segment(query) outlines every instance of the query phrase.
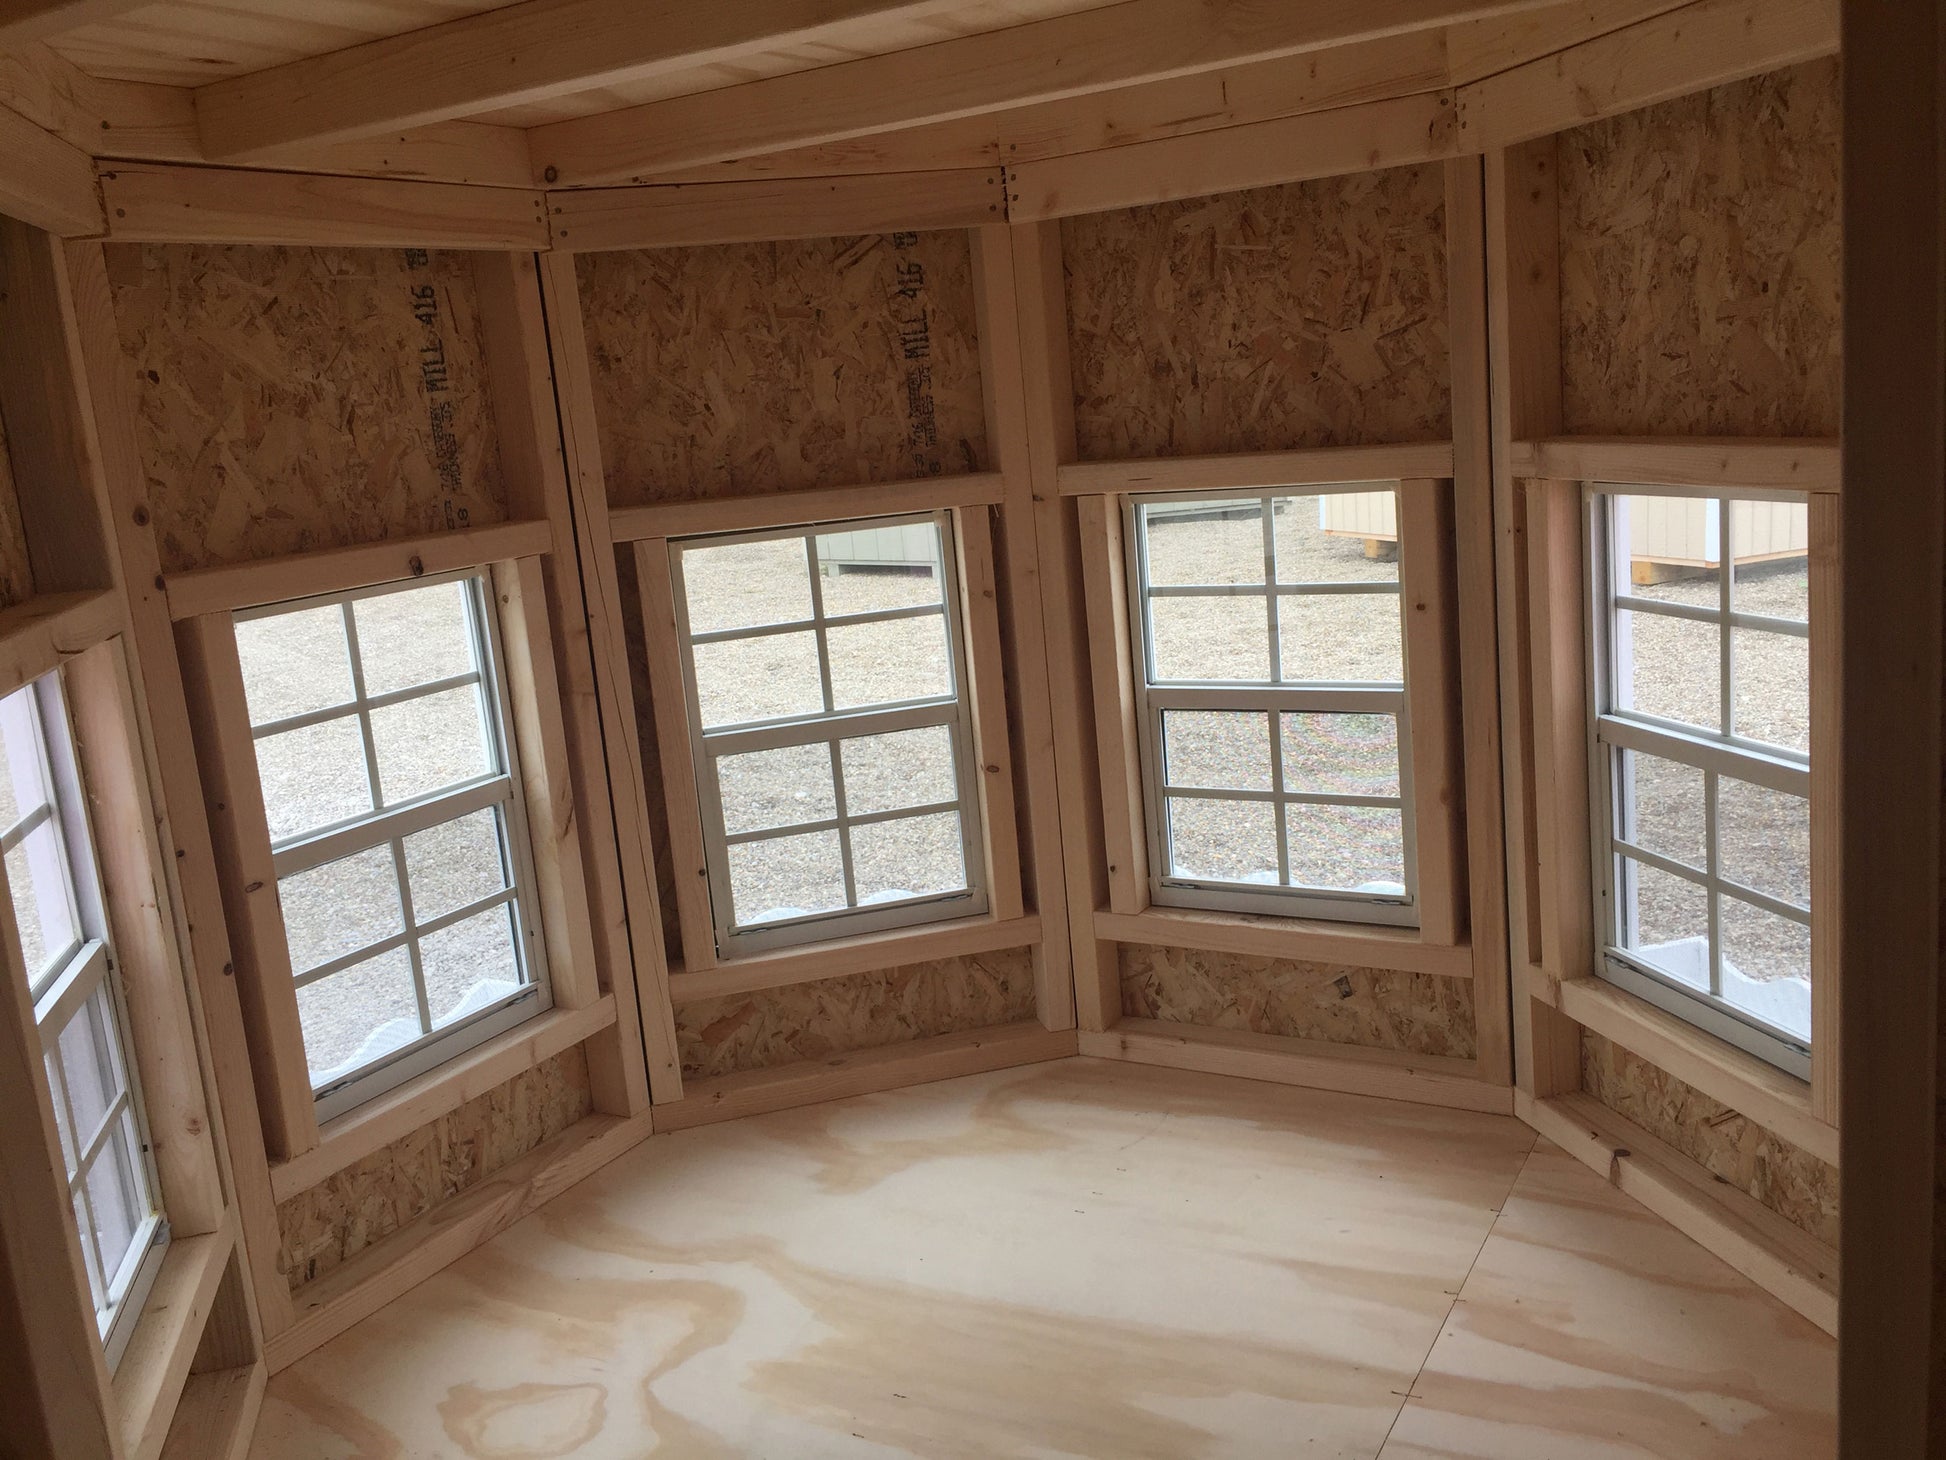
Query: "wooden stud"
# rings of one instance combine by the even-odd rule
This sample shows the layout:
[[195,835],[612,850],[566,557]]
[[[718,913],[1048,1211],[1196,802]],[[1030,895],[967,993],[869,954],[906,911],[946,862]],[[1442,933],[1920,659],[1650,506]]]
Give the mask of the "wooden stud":
[[1137,713],[1137,669],[1131,637],[1125,548],[1119,499],[1088,495],[1077,500],[1101,793],[1110,908],[1117,914],[1138,915],[1149,907],[1150,868]]
[[102,207],[96,185],[95,165],[89,153],[56,137],[10,109],[0,105],[0,202],[0,214],[25,225],[63,236],[97,235],[103,227]]
[[621,929],[615,917],[622,913],[653,1101],[659,1104],[680,1098],[682,1089],[663,935],[663,919],[652,860],[643,767],[623,625],[621,598],[587,348],[573,258],[564,255],[544,258],[539,265],[566,478],[576,548],[570,556],[580,565],[587,649],[570,664],[588,664],[587,671],[571,670],[568,700],[580,729],[576,741],[590,747],[599,730],[616,841],[622,897],[603,900],[603,925],[612,940]]
[[125,163],[101,174],[107,237],[113,241],[227,243],[294,246],[425,247],[496,250],[548,248],[545,199],[539,191],[445,183]]
[[1810,819],[1811,837],[1812,975],[1811,1108],[1817,1119],[1835,1128],[1839,1124],[1842,1036],[1841,887],[1843,725],[1842,710],[1842,647],[1844,640],[1842,577],[1842,515],[1837,497],[1817,494],[1809,503],[1810,652],[1811,774]]
[[798,491],[716,497],[695,501],[664,502],[614,509],[609,518],[611,535],[616,543],[699,534],[790,527],[895,513],[920,513],[998,505],[1004,499],[1005,481],[1002,473],[986,472]]
[[1056,1030],[1074,1027],[1076,950],[1072,940],[1058,783],[1055,770],[1054,687],[1048,656],[1038,545],[1040,518],[1028,426],[1029,417],[1014,239],[1007,225],[989,225],[973,232],[973,263],[984,408],[989,442],[1003,482],[999,545],[1004,587],[1003,626],[1007,656],[1013,671],[1010,718],[1018,787],[1025,790],[1033,904],[1042,921],[1043,935],[1035,954],[1037,1012],[1043,1027]]
[[984,168],[894,172],[831,178],[788,178],[560,191],[548,195],[548,224],[553,246],[570,252],[703,245],[980,226],[1005,217],[1006,199],[999,167]]
[[718,961],[700,801],[695,777],[696,751],[687,708],[686,676],[681,653],[669,544],[663,539],[643,539],[634,544],[648,665],[648,690],[654,716],[670,840],[684,967],[695,972],[715,967]]
[[1460,744],[1461,719],[1455,595],[1453,581],[1453,516],[1450,490],[1444,481],[1409,480],[1399,483],[1399,582],[1404,618],[1409,744],[1416,829],[1418,898],[1421,937],[1430,944],[1457,944],[1465,935],[1468,885]]
[[205,780],[205,797],[225,915],[233,938],[234,975],[251,1035],[250,1053],[269,1155],[284,1160],[317,1144],[317,1123],[297,998],[233,622],[221,612],[180,623],[176,633],[198,758]]
[[1425,162],[1454,155],[1457,150],[1453,93],[1440,91],[1251,124],[1247,126],[1152,141],[1009,167],[1008,181],[1009,218],[1016,222],[1055,218]]
[[1454,473],[1454,450],[1450,442],[1427,442],[1302,449],[1289,451],[1060,464],[1056,472],[1060,493],[1065,496],[1146,492],[1207,491],[1261,491],[1279,487],[1451,477]]
[[377,543],[317,552],[283,555],[243,563],[167,575],[165,587],[171,617],[180,620],[473,568],[547,552],[552,547],[552,529],[546,521],[517,521],[390,539]]
[[1513,1080],[1507,869],[1509,846],[1503,822],[1500,650],[1496,602],[1497,581],[1486,226],[1483,163],[1475,157],[1446,163],[1446,223],[1453,432],[1452,499],[1464,808],[1464,851],[1470,897],[1466,910],[1473,960],[1476,1061],[1480,1078],[1505,1085]]
[[999,620],[999,595],[989,508],[975,507],[955,513],[955,533],[973,723],[973,752],[977,763],[982,840],[986,865],[989,913],[996,922],[1010,923],[1023,917],[1024,902],[1012,751],[1008,729],[1005,663]]

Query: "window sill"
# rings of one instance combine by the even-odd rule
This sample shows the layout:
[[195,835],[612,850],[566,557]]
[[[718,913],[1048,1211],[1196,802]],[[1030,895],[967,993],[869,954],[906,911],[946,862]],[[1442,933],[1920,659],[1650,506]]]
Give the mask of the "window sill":
[[1042,932],[1039,915],[1001,920],[988,915],[910,929],[858,935],[747,956],[711,969],[692,972],[672,970],[669,979],[671,999],[678,1003],[755,992],[917,962],[1015,948],[1041,942]]
[[583,1009],[555,1009],[530,1020],[320,1127],[318,1145],[270,1166],[273,1199],[280,1203],[313,1187],[330,1176],[573,1045],[581,1043],[616,1022],[614,996],[607,995]]
[[1118,943],[1156,945],[1262,957],[1337,962],[1379,969],[1467,979],[1474,977],[1470,943],[1439,944],[1426,941],[1418,931],[1370,924],[1333,923],[1278,916],[1151,907],[1134,915],[1099,910],[1093,918],[1095,936]]
[[217,1232],[173,1238],[112,1381],[114,1410],[126,1454],[134,1460],[150,1460],[159,1453],[178,1404],[220,1283],[237,1243],[228,1219]]
[[1547,981],[1548,1000],[1566,1017],[1621,1046],[1835,1167],[1839,1159],[1838,1129],[1813,1115],[1809,1084],[1626,991],[1592,976]]

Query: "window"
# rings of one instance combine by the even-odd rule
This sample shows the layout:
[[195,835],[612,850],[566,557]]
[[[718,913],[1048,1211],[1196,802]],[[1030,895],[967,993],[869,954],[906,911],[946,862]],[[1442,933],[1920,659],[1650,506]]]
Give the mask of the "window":
[[724,955],[985,912],[969,709],[950,514],[943,512],[674,542],[670,546],[717,948]]
[[1159,904],[1401,924],[1417,923],[1402,624],[1397,556],[1398,492],[1390,486],[1360,485],[1212,500],[1206,493],[1140,497],[1129,503],[1130,570],[1153,901]]
[[1804,501],[1685,494],[1619,486],[1590,492],[1593,593],[1593,793],[1600,971],[1619,984],[1796,1074],[1807,1075],[1810,1032],[1810,759],[1808,509]]
[[490,586],[482,573],[470,573],[278,605],[235,615],[235,632],[310,1076],[321,1120],[338,1114],[549,1007],[524,809],[517,783]]
[[160,1263],[168,1238],[139,1097],[128,1066],[126,1027],[59,678],[51,675],[0,700],[0,737],[7,773],[0,781],[0,846],[43,1053],[88,1280],[111,1367],[120,1357]]

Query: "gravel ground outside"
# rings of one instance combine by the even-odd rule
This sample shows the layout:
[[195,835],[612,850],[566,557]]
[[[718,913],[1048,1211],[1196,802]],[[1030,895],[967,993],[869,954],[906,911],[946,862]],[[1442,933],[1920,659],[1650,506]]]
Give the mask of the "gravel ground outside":
[[[859,904],[965,886],[960,815],[934,812],[732,846],[730,895],[743,922],[843,908],[846,840]],[[731,835],[833,818],[841,789],[850,815],[900,811],[954,800],[957,780],[951,731],[937,727],[845,739],[834,757],[822,744],[726,756],[718,762],[726,825]],[[1164,733],[1171,784],[1206,789],[1272,789],[1273,737],[1288,789],[1400,796],[1398,724],[1389,713],[1279,716],[1227,712],[1171,712]],[[848,709],[951,691],[952,671],[937,567],[826,571],[820,581],[826,615],[938,607],[918,617],[827,628],[828,669],[836,705]],[[1392,591],[1280,597],[1280,650],[1286,678],[1383,682],[1402,676],[1399,597]],[[403,914],[391,849],[378,847],[279,884],[294,961],[300,971],[399,932]],[[801,538],[690,552],[684,574],[693,631],[707,633],[809,619],[813,586]],[[699,693],[705,725],[726,725],[821,710],[819,645],[812,631],[791,631],[697,646]],[[369,809],[362,744],[354,717],[259,741],[259,760],[273,836],[283,837]],[[255,723],[348,701],[351,675],[335,607],[243,624],[240,643]],[[381,783],[391,802],[480,774],[487,764],[474,690],[462,688],[372,713]],[[458,589],[440,584],[356,606],[369,694],[465,672]],[[1271,639],[1262,595],[1157,599],[1153,645],[1159,676],[1268,677]],[[1396,809],[1285,806],[1291,877],[1318,885],[1383,889],[1406,880],[1402,816]],[[1725,875],[1794,902],[1808,898],[1808,818],[1802,801],[1725,779],[1718,812]],[[313,1074],[343,1064],[388,1020],[416,1021],[409,961],[396,949],[299,992]],[[1719,696],[1714,626],[1635,614],[1634,703],[1656,713],[1713,724]],[[1277,809],[1261,801],[1172,800],[1173,845],[1182,870],[1244,881],[1277,881]],[[1242,509],[1162,518],[1151,526],[1150,567],[1155,584],[1263,584],[1262,519]],[[407,888],[421,922],[506,886],[494,810],[406,838]],[[506,991],[518,976],[507,912],[494,909],[425,939],[421,949],[435,1022]],[[1802,747],[1808,735],[1808,657],[1803,639],[1738,630],[1738,726],[1768,741]],[[1392,548],[1321,531],[1316,498],[1283,499],[1273,517],[1278,581],[1397,584]],[[1653,849],[1700,867],[1704,856],[1701,773],[1659,759],[1636,757],[1636,837]],[[1759,980],[1809,969],[1805,930],[1744,904],[1724,905],[1725,953]],[[1707,929],[1700,889],[1645,868],[1638,892],[1643,943],[1681,939]],[[1738,606],[1750,612],[1803,618],[1809,605],[1802,558],[1738,570]],[[1716,578],[1699,576],[1637,588],[1640,596],[1703,607],[1716,603]]]

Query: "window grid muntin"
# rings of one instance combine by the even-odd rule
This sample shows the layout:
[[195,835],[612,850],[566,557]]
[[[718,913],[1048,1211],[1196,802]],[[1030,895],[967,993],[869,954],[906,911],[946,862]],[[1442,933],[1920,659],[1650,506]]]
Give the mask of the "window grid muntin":
[[[372,810],[272,841],[272,867],[278,881],[380,847],[388,847],[398,891],[402,930],[301,973],[293,968],[294,986],[308,987],[402,946],[407,950],[420,1034],[367,1064],[312,1089],[320,1119],[331,1118],[551,1007],[524,802],[515,792],[513,717],[505,679],[492,584],[483,569],[467,569],[258,607],[233,615],[240,622],[338,606],[354,696],[347,702],[251,726],[252,742],[287,730],[356,716]],[[450,583],[462,584],[473,670],[369,696],[353,605],[362,600]],[[389,804],[384,799],[371,712],[472,685],[489,768],[484,774]],[[420,942],[425,937],[498,906],[510,907],[512,944],[520,976],[518,989],[460,1019],[434,1028]],[[498,892],[420,923],[414,918],[404,842],[418,832],[450,824],[487,807],[494,809],[503,878],[510,884]]]
[[[1275,502],[1350,493],[1385,492],[1398,499],[1398,480],[1370,482],[1302,485],[1239,493],[1176,492],[1131,496],[1125,501],[1126,547],[1132,590],[1128,595],[1142,676],[1136,687],[1153,899],[1160,904],[1277,913],[1411,926],[1417,923],[1417,845],[1409,749],[1410,732],[1405,681],[1292,680],[1284,678],[1281,636],[1282,599],[1334,595],[1391,596],[1398,604],[1400,661],[1405,659],[1402,585],[1396,576],[1389,580],[1277,581]],[[1400,813],[1403,897],[1290,884],[1288,804],[1366,804]],[[1330,793],[1301,793],[1285,790],[1281,715],[1305,712],[1384,715],[1395,721],[1400,796],[1342,801]],[[1156,671],[1156,639],[1150,605],[1157,598],[1233,597],[1263,596],[1270,680],[1164,680]],[[1262,584],[1150,584],[1147,508],[1178,503],[1208,506],[1255,503],[1263,541]],[[1175,874],[1169,801],[1173,798],[1270,801],[1273,809],[1279,876],[1278,887]],[[1175,786],[1167,778],[1164,717],[1173,710],[1265,711],[1269,717],[1272,790],[1254,794]]]
[[[889,929],[932,920],[937,909],[951,903],[967,903],[957,916],[985,912],[986,894],[970,696],[951,513],[945,510],[671,539],[668,548],[710,888],[710,902],[719,957],[754,952],[850,932]],[[769,541],[800,541],[810,581],[812,618],[694,633],[691,629],[685,555],[690,550]],[[693,649],[699,644],[740,641],[809,630],[815,633],[822,711],[705,726]],[[828,627],[937,616],[942,620],[951,690],[947,693],[838,709],[832,679]],[[891,610],[828,614],[817,552],[817,538],[923,524],[936,531],[939,602]],[[772,827],[732,834],[727,831],[717,763],[726,756],[807,745],[828,745],[835,803],[844,823]],[[837,830],[846,907],[745,924],[736,918],[728,848],[828,829]],[[957,801],[851,816],[847,813],[840,743],[845,740],[938,726],[950,729]],[[964,888],[859,905],[850,828],[946,813],[958,814]]]
[[[1809,1042],[1724,998],[1722,911],[1725,896],[1809,929],[1811,911],[1722,876],[1718,802],[1721,779],[1727,777],[1810,801],[1808,752],[1745,736],[1737,732],[1735,629],[1744,628],[1809,639],[1810,622],[1741,612],[1736,606],[1734,500],[1798,502],[1797,496],[1746,490],[1719,492],[1644,484],[1595,482],[1586,486],[1584,524],[1591,589],[1589,698],[1596,912],[1603,945],[1597,971],[1649,1000],[1799,1077],[1809,1078]],[[1615,705],[1621,696],[1621,609],[1718,625],[1718,725],[1707,727]],[[1719,571],[1715,607],[1665,603],[1616,590],[1627,578],[1628,549],[1616,527],[1617,509],[1631,495],[1707,500],[1717,514]],[[1619,771],[1624,750],[1655,756],[1703,771],[1706,866],[1699,870],[1623,838],[1625,785]],[[1700,990],[1620,945],[1636,937],[1638,909],[1629,859],[1699,887],[1705,895],[1709,990]]]
[[[10,847],[51,819],[62,887],[76,937],[37,977],[30,972],[30,991],[43,1062],[66,1141],[62,1164],[73,1154],[67,1184],[101,1337],[110,1369],[115,1368],[136,1324],[170,1237],[145,1113],[129,1060],[128,1019],[109,946],[106,913],[99,895],[100,880],[57,670],[5,697],[30,731],[27,747],[35,762],[44,800],[0,837]],[[93,1131],[82,1131],[77,1122],[62,1039],[77,1020],[83,1020],[98,1070],[114,1084]],[[89,1181],[101,1161],[117,1161],[117,1145],[134,1218],[129,1242],[110,1270]]]

